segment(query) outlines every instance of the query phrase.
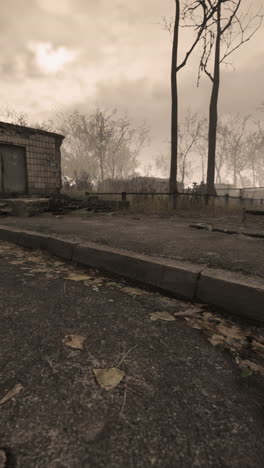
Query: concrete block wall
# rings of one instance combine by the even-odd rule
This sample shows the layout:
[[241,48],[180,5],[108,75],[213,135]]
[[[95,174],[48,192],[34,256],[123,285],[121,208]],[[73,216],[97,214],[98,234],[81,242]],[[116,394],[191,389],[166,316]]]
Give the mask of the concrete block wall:
[[41,194],[46,195],[57,192],[61,189],[61,155],[60,148],[64,137],[58,134],[36,129],[0,122],[0,144],[17,145],[25,148],[26,152],[27,185],[28,189],[28,194]]

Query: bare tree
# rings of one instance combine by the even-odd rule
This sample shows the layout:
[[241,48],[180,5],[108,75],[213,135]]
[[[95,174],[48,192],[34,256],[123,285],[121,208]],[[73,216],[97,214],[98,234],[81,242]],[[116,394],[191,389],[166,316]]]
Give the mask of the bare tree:
[[248,134],[245,139],[243,146],[243,152],[245,156],[246,162],[246,168],[252,176],[253,186],[264,186],[264,127],[263,122],[257,121],[253,121],[254,126]]
[[5,120],[4,121],[15,125],[28,126],[29,126],[29,117],[27,113],[22,111],[17,111],[11,107],[7,107],[0,110],[0,118]]
[[98,108],[90,114],[83,114],[77,111],[67,115],[60,113],[57,117],[57,128],[66,136],[62,148],[64,170],[68,175],[72,175],[76,171],[78,175],[81,170],[85,170],[90,176],[91,180],[99,180],[103,181],[106,178],[120,178],[127,177],[134,172],[138,165],[137,159],[144,147],[148,144],[149,134],[149,130],[145,123],[137,127],[133,126],[127,115],[120,117],[116,116],[116,111],[108,111]]
[[[199,79],[201,71],[205,72],[212,82],[212,87],[209,114],[208,151],[207,180],[207,190],[209,194],[215,194],[214,182],[215,178],[216,146],[218,107],[218,100],[220,84],[220,70],[221,64],[227,64],[227,58],[240,47],[245,43],[248,42],[261,26],[263,17],[260,10],[252,15],[249,10],[240,13],[240,8],[242,4],[242,0],[196,0],[201,5],[207,4],[207,8],[211,9],[213,12],[209,22],[207,22],[203,31],[203,50],[200,62],[198,79]],[[213,60],[213,72],[209,70],[210,59],[212,54],[214,55]]]
[[[213,14],[214,8],[208,9],[204,1],[199,2],[195,1],[188,5],[189,2],[182,2],[183,8],[181,13],[181,0],[175,0],[175,13],[173,29],[172,57],[171,64],[171,158],[170,169],[169,190],[171,194],[177,192],[177,169],[178,147],[178,88],[177,75],[180,70],[186,65],[189,58],[201,38],[207,23]],[[185,54],[183,60],[179,63],[179,32],[181,15],[184,21],[187,13],[191,11],[194,12],[194,11],[198,12],[198,16],[201,15],[201,19],[195,30],[195,37],[191,45]],[[172,30],[172,24],[165,21],[165,25],[170,26],[166,29]]]
[[179,149],[178,153],[179,159],[179,170],[181,177],[181,182],[184,184],[186,177],[190,175],[192,165],[192,161],[189,160],[189,157],[192,152],[196,150],[196,146],[200,140],[202,136],[201,132],[203,125],[202,119],[199,119],[198,114],[188,110],[182,122],[180,123],[179,128],[178,141],[179,139]]
[[[190,110],[188,110],[183,118],[178,125],[178,172],[180,176],[180,181],[183,185],[186,181],[186,178],[190,177],[192,173],[194,165],[194,160],[191,156],[197,154],[197,147],[200,141],[204,136],[203,131],[204,123],[204,119],[200,118],[197,113]],[[156,168],[160,171],[162,175],[167,176],[169,168],[169,156],[161,155],[156,158],[155,163]]]

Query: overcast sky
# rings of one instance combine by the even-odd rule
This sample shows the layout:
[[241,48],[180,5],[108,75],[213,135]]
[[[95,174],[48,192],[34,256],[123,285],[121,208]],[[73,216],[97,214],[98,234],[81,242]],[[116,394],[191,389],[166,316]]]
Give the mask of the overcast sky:
[[[170,102],[170,77],[171,37],[159,24],[162,16],[174,15],[174,0],[10,0],[1,3],[0,28],[1,55],[0,60],[0,98],[2,107],[9,106],[19,111],[27,111],[36,121],[52,116],[56,110],[76,108],[87,111],[96,103],[109,108],[116,108],[126,112],[137,121],[146,120],[152,128],[152,152],[156,156],[169,136]],[[220,98],[220,113],[233,112],[256,113],[256,109],[264,99],[264,29],[262,28],[253,39],[242,47],[234,57],[235,71],[223,69]],[[210,92],[210,83],[206,77],[202,80],[200,88],[196,88],[197,67],[194,57],[187,68],[180,73],[179,78],[181,108],[194,110],[206,114]],[[264,5],[264,0],[252,0],[253,7]],[[182,40],[181,51],[185,47]],[[259,118],[264,118],[263,114],[259,113]],[[249,0],[244,0],[248,6]]]

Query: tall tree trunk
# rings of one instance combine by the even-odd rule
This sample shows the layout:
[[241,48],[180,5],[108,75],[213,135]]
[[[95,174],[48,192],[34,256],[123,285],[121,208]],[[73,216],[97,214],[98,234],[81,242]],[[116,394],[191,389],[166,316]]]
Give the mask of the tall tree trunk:
[[211,195],[216,195],[215,186],[214,188],[215,170],[216,148],[217,127],[218,111],[218,100],[220,81],[220,54],[221,32],[221,2],[219,2],[217,9],[217,32],[215,46],[214,72],[213,77],[213,83],[210,103],[209,116],[208,150],[207,180],[207,192]]
[[171,163],[170,170],[169,189],[170,193],[177,192],[177,163],[178,141],[178,102],[177,79],[178,48],[179,27],[180,17],[180,0],[175,0],[175,4],[176,8],[172,50],[171,73]]
[[237,168],[236,159],[236,155],[234,159],[233,174],[233,184],[236,188],[237,182]]

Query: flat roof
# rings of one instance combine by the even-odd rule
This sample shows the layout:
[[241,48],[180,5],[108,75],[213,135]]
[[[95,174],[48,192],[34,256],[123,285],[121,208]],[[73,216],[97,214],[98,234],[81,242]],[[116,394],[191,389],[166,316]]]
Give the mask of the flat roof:
[[53,136],[53,137],[61,139],[61,140],[65,138],[65,136],[58,133],[46,131],[41,129],[30,127],[14,124],[13,124],[6,122],[0,121],[0,129],[11,128],[15,130],[20,133],[29,134],[40,134],[48,136]]

